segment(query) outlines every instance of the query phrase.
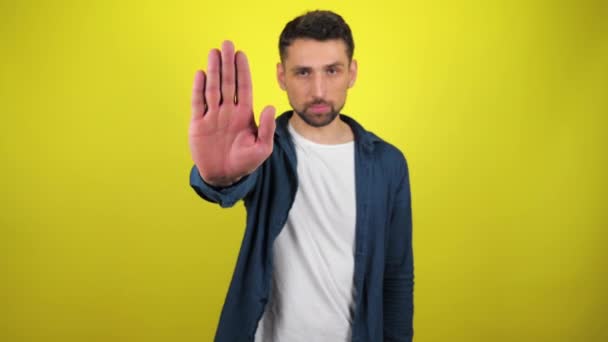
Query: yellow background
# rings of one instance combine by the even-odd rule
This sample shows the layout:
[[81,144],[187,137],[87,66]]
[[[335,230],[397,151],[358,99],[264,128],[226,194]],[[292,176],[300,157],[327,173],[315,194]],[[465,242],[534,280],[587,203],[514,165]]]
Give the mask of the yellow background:
[[348,2],[344,1],[166,1],[0,1],[0,153],[0,341],[211,341],[243,234],[244,212],[241,204],[226,211],[200,200],[187,184],[191,162],[187,143],[190,91],[194,70],[205,67],[207,52],[228,37],[249,56],[254,79],[256,116],[265,104],[274,104],[279,112],[289,108],[285,95],[276,85],[277,37],[286,22],[307,9],[330,8],[342,14],[353,29],[360,72],[344,111],[405,152],[410,165],[414,207],[415,293],[415,340],[419,342],[444,341],[574,341],[593,342],[608,341],[608,212],[606,205],[608,158],[608,1],[501,1]]

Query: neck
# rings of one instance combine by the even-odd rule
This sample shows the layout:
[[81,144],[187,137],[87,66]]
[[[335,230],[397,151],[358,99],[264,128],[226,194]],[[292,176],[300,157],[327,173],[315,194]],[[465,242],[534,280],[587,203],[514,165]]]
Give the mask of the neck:
[[340,115],[337,116],[332,122],[325,126],[321,127],[317,127],[311,126],[304,121],[294,112],[289,121],[296,131],[299,134],[305,138],[319,144],[325,144],[329,145],[346,143],[354,140],[354,135],[350,126],[340,119]]

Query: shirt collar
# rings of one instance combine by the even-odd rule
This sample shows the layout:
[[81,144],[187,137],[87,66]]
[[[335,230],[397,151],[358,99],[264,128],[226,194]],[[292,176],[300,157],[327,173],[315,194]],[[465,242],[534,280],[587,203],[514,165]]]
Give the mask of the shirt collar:
[[[350,117],[344,114],[340,114],[339,117],[350,126],[354,133],[355,138],[355,142],[361,144],[367,151],[372,151],[374,147],[374,143],[381,141],[376,135],[364,129],[357,121]],[[276,133],[279,137],[290,137],[290,134],[288,130],[288,124],[289,120],[293,114],[293,111],[286,111],[279,116],[276,121],[277,122]]]

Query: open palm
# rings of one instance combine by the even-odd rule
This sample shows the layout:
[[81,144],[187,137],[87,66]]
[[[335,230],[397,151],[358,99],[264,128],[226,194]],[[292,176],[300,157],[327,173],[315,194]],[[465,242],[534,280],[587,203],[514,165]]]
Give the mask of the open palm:
[[251,76],[247,59],[244,53],[240,51],[235,54],[233,43],[225,40],[221,51],[214,49],[210,51],[207,70],[207,74],[199,69],[195,75],[192,97],[192,117],[189,129],[189,142],[192,158],[201,176],[207,183],[217,186],[227,186],[252,172],[264,162],[272,152],[275,123],[274,119],[275,109],[269,105],[260,114],[260,126],[256,127],[253,112]]

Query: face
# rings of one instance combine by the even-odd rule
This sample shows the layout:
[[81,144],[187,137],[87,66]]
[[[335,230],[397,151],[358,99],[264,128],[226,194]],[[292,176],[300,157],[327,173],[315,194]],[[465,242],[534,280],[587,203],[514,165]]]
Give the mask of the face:
[[310,39],[297,39],[287,48],[285,60],[277,65],[277,77],[281,88],[287,92],[289,102],[296,113],[308,124],[315,127],[324,127],[333,121],[344,106],[348,90],[355,82],[357,71],[357,65],[355,60],[349,61],[346,44],[340,39],[321,41]]

